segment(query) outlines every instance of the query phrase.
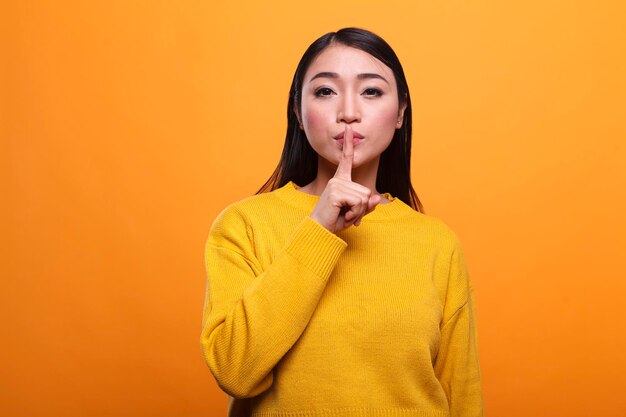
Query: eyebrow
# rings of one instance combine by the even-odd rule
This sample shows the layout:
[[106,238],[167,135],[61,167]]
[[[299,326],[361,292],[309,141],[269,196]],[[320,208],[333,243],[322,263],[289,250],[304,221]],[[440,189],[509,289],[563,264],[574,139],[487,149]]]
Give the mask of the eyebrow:
[[[361,80],[366,79],[380,79],[389,84],[389,82],[382,76],[378,74],[374,73],[362,73],[357,75],[357,79]],[[321,72],[313,76],[309,81],[309,83],[318,78],[339,78],[339,74],[332,72]]]

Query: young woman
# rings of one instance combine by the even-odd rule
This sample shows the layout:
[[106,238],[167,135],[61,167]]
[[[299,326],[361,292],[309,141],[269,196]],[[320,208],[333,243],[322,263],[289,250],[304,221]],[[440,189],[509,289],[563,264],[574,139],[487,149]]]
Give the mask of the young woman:
[[458,239],[442,221],[425,215],[410,182],[411,104],[407,83],[399,60],[386,41],[366,30],[350,28],[323,35],[308,48],[298,65],[289,95],[287,136],[278,168],[260,191],[267,191],[228,206],[213,223],[206,246],[207,292],[201,340],[204,357],[219,386],[230,395],[229,415],[266,417],[347,416],[436,416],[482,416],[482,401],[476,337],[473,292]]

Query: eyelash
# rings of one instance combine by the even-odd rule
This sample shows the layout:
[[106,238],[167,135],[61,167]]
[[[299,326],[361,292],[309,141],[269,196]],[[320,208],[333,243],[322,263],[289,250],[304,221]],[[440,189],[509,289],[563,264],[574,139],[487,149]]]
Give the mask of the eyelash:
[[382,96],[383,94],[383,93],[380,89],[376,88],[368,88],[363,92],[371,91],[373,92],[373,96],[378,97]]
[[[333,94],[333,90],[327,87],[322,87],[318,89],[314,91],[314,93],[316,97],[328,97],[332,92]],[[379,97],[383,95],[383,93],[380,89],[376,88],[365,88],[364,93],[368,92],[373,92],[373,94],[366,94],[366,96],[373,97]],[[323,94],[323,93],[327,93],[328,94]]]
[[332,90],[330,88],[326,87],[322,87],[318,89],[314,93],[316,97],[323,97],[331,95],[329,94],[323,94],[323,92],[332,92]]

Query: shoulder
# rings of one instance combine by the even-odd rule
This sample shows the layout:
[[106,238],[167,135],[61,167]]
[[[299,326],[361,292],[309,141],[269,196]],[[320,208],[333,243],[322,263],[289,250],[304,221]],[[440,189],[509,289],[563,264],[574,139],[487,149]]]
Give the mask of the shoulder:
[[471,284],[460,239],[450,226],[441,219],[436,217],[417,213],[426,237],[425,244],[431,248],[433,257],[433,268],[432,280],[440,295],[441,302],[444,306],[444,323],[448,320],[454,313],[466,303],[471,292]]
[[432,232],[432,233],[440,238],[441,243],[447,245],[451,247],[455,247],[460,245],[460,241],[458,236],[448,224],[441,219],[437,217],[430,216],[421,214],[427,219],[428,227]]
[[209,233],[208,243],[221,244],[224,239],[236,240],[244,238],[252,238],[251,233],[252,225],[265,215],[280,210],[280,200],[276,198],[273,192],[270,192],[251,196],[227,205],[216,217],[211,226]]
[[226,206],[218,215],[215,220],[215,223],[219,223],[246,220],[247,218],[262,214],[268,210],[272,211],[278,209],[277,205],[281,202],[276,197],[275,193],[273,190],[272,192],[264,193],[251,196],[232,203]]
[[419,212],[407,206],[405,215],[399,220],[402,230],[415,236],[419,236],[429,242],[435,247],[451,252],[460,248],[460,241],[458,236],[448,224],[438,217]]

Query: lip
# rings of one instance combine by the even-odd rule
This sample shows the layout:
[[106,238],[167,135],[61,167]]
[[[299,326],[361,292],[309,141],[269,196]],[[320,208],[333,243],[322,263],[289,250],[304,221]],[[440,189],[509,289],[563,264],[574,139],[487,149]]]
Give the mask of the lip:
[[[345,131],[343,131],[333,137],[334,139],[338,140],[342,140],[344,137]],[[365,137],[356,131],[353,131],[353,138],[356,139],[362,139]]]
[[[353,145],[355,145],[355,146],[362,142],[362,140],[363,139],[354,137],[353,140]],[[335,140],[341,146],[343,145],[344,141],[343,137]]]

